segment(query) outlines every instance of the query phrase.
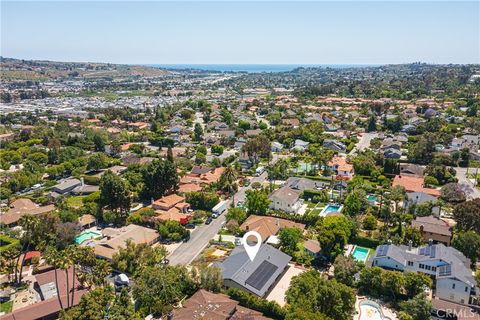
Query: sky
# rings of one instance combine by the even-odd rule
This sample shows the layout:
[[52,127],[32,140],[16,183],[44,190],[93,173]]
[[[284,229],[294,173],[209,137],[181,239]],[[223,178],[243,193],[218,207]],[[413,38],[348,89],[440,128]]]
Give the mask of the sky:
[[36,1],[26,2],[1,0],[1,45],[0,52],[3,57],[85,62],[103,62],[137,64],[376,64],[421,62],[436,63],[480,63],[480,1],[354,1],[252,1],[248,2],[220,1],[215,2],[195,1],[160,2],[96,1]]

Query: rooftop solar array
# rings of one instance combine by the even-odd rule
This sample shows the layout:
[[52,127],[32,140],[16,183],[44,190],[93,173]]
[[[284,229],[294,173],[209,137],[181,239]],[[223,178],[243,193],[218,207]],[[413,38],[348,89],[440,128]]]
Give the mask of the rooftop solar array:
[[446,265],[441,266],[438,268],[439,276],[450,276],[452,272],[452,269],[450,264],[448,264]]
[[246,283],[247,284],[258,290],[261,290],[266,283],[271,277],[273,274],[278,268],[277,266],[265,260],[260,265],[251,275],[247,278]]
[[431,258],[435,258],[436,248],[435,246],[427,246],[419,249],[421,250],[419,251],[420,255],[427,256],[429,256]]
[[377,257],[381,257],[386,256],[388,249],[388,245],[380,245],[377,250],[376,258]]

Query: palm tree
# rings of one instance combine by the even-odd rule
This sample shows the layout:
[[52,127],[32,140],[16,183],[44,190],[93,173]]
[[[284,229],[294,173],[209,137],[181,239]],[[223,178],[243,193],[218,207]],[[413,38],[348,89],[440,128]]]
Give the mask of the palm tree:
[[94,281],[97,285],[103,285],[105,284],[105,280],[104,280],[107,275],[109,275],[112,269],[110,263],[104,260],[101,260],[97,259],[96,262],[95,266],[92,268],[92,272]]
[[[23,237],[22,235],[24,245],[22,249],[24,248],[22,261],[20,265],[20,271],[18,279],[18,283],[21,283],[22,279],[23,267],[25,260],[26,253],[30,250],[33,232],[40,225],[40,221],[37,216],[29,215],[25,215],[20,218],[19,223],[23,230]],[[19,257],[22,255],[20,253]],[[18,260],[17,265],[18,267]]]
[[45,253],[45,258],[46,262],[54,267],[55,281],[57,296],[60,306],[61,310],[64,310],[63,304],[61,298],[59,289],[58,284],[58,280],[57,269],[59,265],[60,261],[60,256],[57,250],[53,247],[49,247]]
[[220,183],[222,187],[222,189],[227,190],[232,196],[232,202],[233,206],[235,206],[234,193],[232,192],[234,192],[236,188],[237,172],[234,167],[230,165],[225,170],[222,175],[220,179]]
[[[84,256],[86,252],[82,248],[75,245],[71,245],[66,248],[65,252],[66,256],[70,258],[70,261],[73,268],[72,277],[72,292],[70,306],[73,306],[74,302],[74,298],[76,285],[76,265],[81,261]],[[67,272],[67,285],[68,283],[68,270]],[[67,302],[69,296],[67,290]]]

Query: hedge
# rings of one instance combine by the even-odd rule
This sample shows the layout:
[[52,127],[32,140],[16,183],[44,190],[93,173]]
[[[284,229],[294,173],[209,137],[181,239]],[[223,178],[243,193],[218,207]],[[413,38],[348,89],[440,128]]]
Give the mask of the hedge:
[[275,319],[282,320],[285,318],[286,314],[285,310],[277,303],[272,301],[268,301],[260,298],[250,293],[245,292],[238,289],[233,288],[229,288],[227,292],[228,296],[234,300],[239,301],[240,305],[245,307],[251,309],[258,311],[264,314],[264,316],[269,317]]
[[375,249],[381,244],[381,241],[367,237],[365,237],[357,235],[351,242],[354,244],[364,247]]
[[19,240],[9,237],[5,235],[0,235],[0,253],[4,252],[10,249],[10,248],[19,247],[20,247],[20,243]]

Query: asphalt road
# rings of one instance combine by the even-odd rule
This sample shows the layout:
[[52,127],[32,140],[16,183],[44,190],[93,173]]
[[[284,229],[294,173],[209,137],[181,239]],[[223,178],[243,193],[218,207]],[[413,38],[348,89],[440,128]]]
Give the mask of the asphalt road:
[[[204,224],[196,228],[191,234],[190,240],[181,244],[177,249],[167,257],[170,261],[171,266],[180,264],[189,265],[208,244],[211,239],[215,236],[222,227],[225,220],[225,214],[223,214],[216,219],[215,218],[209,226]],[[240,201],[245,201],[246,195],[246,191],[251,188],[251,184],[255,182],[263,183],[267,178],[267,174],[265,171],[263,174],[257,177],[253,177],[249,186],[247,187],[240,187],[234,197],[236,205]],[[230,206],[232,199],[228,199],[228,206]]]
[[[469,200],[471,199],[480,198],[480,190],[477,188],[475,188],[471,180],[466,178],[467,168],[455,167],[456,175],[459,184]],[[475,173],[476,168],[469,168],[469,173]]]

